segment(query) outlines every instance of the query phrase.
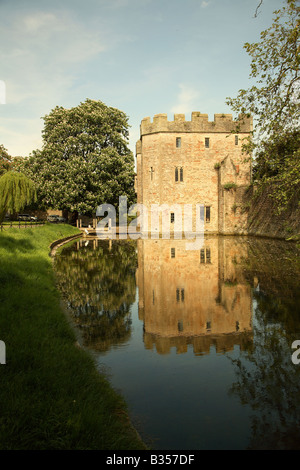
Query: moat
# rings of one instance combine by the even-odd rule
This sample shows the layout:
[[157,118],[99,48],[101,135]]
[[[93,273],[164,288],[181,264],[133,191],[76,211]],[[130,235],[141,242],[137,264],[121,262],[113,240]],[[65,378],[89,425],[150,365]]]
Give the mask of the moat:
[[93,352],[99,371],[107,374],[112,385],[122,393],[128,405],[131,420],[144,440],[154,449],[300,449],[300,364],[292,362],[292,343],[300,338],[300,252],[294,243],[259,238],[210,236],[205,238],[204,244],[199,249],[189,250],[185,240],[119,240],[81,239],[67,245],[55,259],[55,267],[60,288],[74,323],[80,332],[84,346]]

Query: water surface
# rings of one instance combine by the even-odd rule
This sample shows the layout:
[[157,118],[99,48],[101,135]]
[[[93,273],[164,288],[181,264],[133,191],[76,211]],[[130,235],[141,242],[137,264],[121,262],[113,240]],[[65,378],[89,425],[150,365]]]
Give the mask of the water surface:
[[121,392],[127,401],[131,418],[143,438],[155,449],[300,449],[299,421],[300,417],[300,365],[293,364],[291,357],[294,351],[291,346],[295,339],[300,339],[299,281],[300,277],[300,252],[293,243],[250,238],[220,237],[207,237],[201,249],[187,250],[186,240],[115,240],[83,239],[67,246],[56,259],[55,265],[61,291],[69,306],[73,320],[80,330],[86,347],[93,351],[99,371],[107,372],[113,386]]

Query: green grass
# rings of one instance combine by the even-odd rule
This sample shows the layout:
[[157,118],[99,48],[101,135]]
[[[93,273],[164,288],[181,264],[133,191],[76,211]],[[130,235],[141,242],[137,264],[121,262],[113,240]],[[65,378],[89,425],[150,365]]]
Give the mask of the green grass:
[[0,449],[103,449],[107,450],[146,449],[128,420],[126,405],[122,397],[113,390],[106,377],[98,373],[92,358],[88,353],[76,346],[75,334],[60,307],[60,297],[55,284],[55,279],[49,252],[49,244],[55,240],[78,233],[76,228],[66,225],[47,225],[30,229],[23,229],[10,228],[0,234],[0,339],[6,343],[6,364],[0,365]]
[[237,187],[237,185],[235,183],[231,182],[224,184],[223,187],[225,190],[236,189]]
[[28,226],[41,225],[45,223],[46,222],[40,221],[3,221],[1,225],[5,226],[5,228],[12,226]]

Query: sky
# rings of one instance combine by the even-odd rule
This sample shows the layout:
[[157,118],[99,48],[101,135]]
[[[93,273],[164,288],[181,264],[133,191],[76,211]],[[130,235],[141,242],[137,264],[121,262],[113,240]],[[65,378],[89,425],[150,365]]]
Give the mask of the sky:
[[283,0],[264,0],[255,18],[255,12],[260,0],[35,0],[0,0],[0,141],[12,156],[27,156],[34,150],[42,147],[43,117],[58,105],[67,108],[75,107],[87,99],[100,100],[106,105],[122,110],[129,117],[129,146],[135,155],[135,144],[139,137],[139,128],[142,118],[166,112],[169,120],[174,120],[174,113],[184,113],[187,120],[191,120],[191,111],[206,113],[212,122],[215,113],[232,113],[225,103],[227,97],[235,97],[241,88],[247,88],[252,84],[249,79],[251,59],[243,47],[246,42],[256,42],[260,40],[260,32],[271,26],[273,11],[283,6]]

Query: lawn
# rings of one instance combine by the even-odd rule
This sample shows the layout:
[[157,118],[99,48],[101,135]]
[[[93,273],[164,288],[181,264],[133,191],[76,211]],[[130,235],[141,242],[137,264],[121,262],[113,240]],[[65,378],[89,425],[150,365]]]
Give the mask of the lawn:
[[92,357],[82,349],[76,347],[75,334],[60,306],[60,296],[55,284],[55,279],[48,247],[53,241],[78,233],[77,229],[67,225],[54,225],[46,224],[45,226],[25,229],[7,228],[0,235],[0,340],[4,341],[6,346],[6,364],[0,365],[1,382],[0,393],[0,450],[13,449],[95,449],[116,450],[146,449],[128,420],[126,404],[121,396],[113,390],[107,378],[97,372]]

